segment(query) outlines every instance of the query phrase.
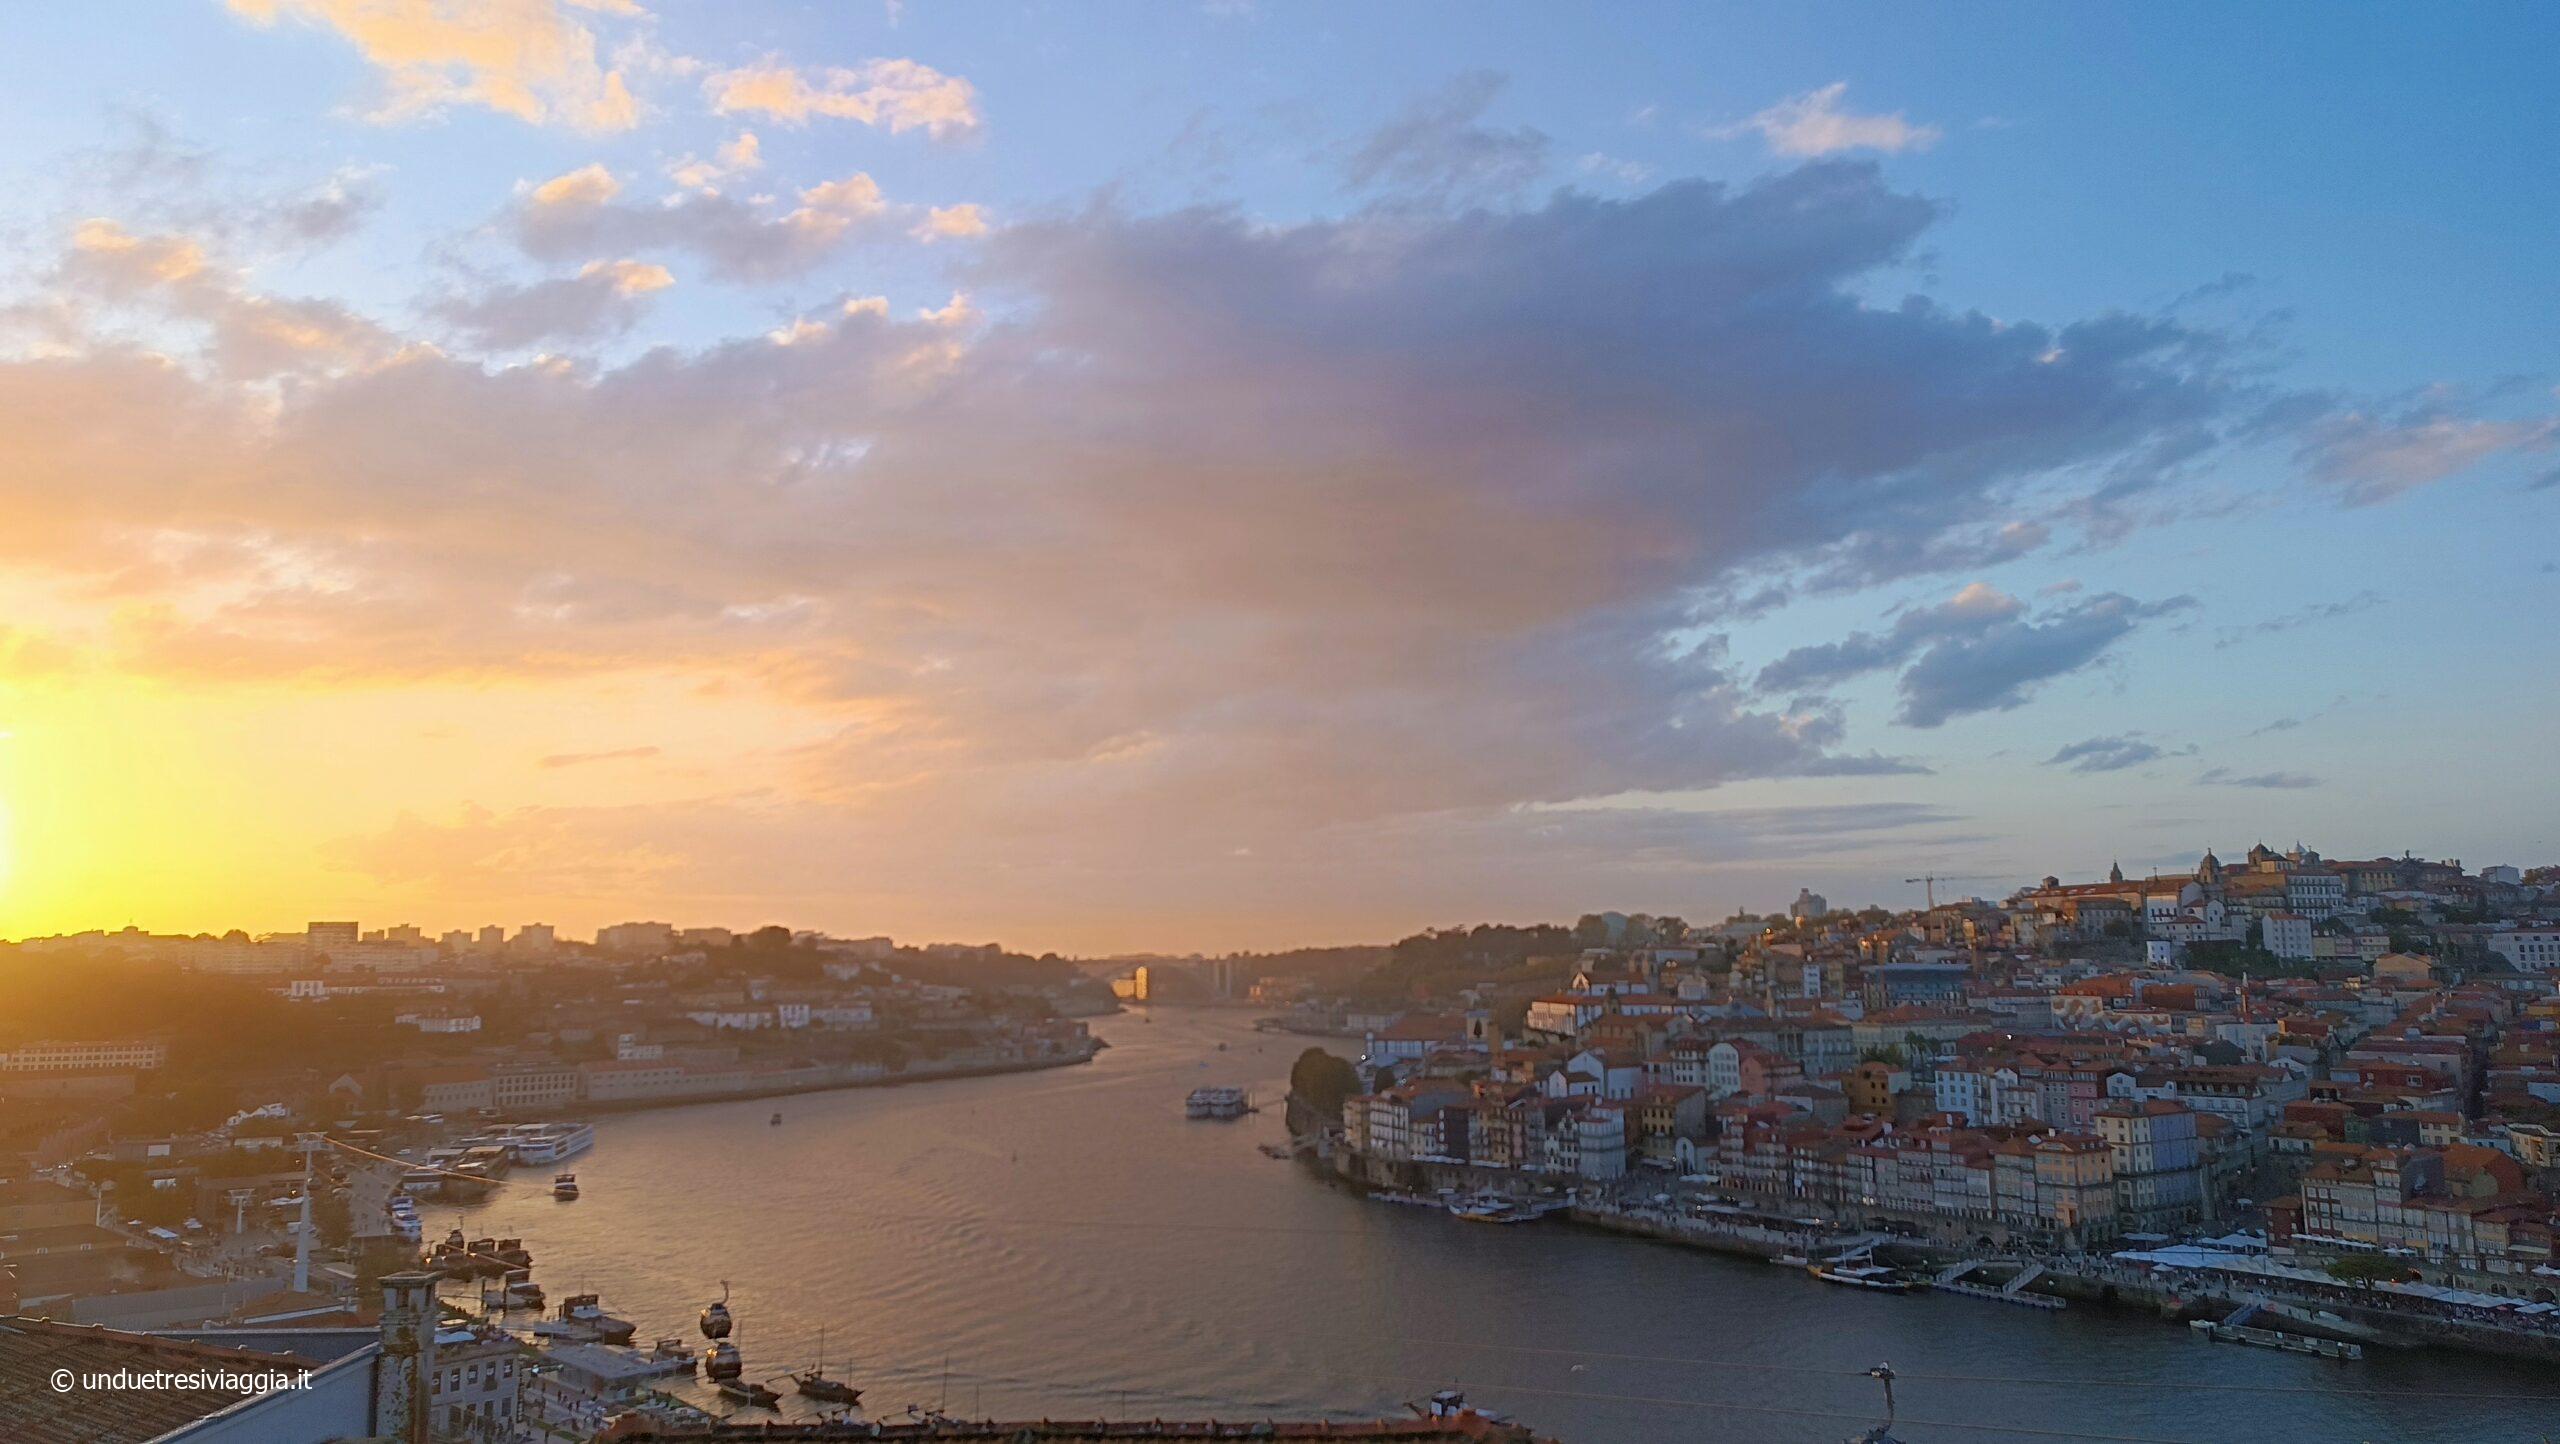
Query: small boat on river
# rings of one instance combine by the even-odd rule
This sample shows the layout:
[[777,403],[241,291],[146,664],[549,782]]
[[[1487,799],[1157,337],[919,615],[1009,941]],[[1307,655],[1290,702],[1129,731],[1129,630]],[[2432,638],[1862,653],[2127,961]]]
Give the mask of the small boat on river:
[[1870,1263],[1864,1264],[1833,1263],[1811,1266],[1807,1271],[1815,1278],[1835,1285],[1892,1293],[1908,1293],[1913,1285],[1894,1269]]

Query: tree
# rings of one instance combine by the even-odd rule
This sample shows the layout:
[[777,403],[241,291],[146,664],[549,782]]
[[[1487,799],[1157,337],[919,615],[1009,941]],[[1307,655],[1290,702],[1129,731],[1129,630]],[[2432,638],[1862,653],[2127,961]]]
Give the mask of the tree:
[[312,1207],[313,1224],[320,1243],[341,1249],[349,1244],[352,1230],[351,1206],[347,1191],[342,1189],[323,1189],[313,1194]]
[[2379,1282],[2397,1282],[2405,1280],[2412,1271],[2402,1260],[2383,1255],[2359,1254],[2343,1256],[2329,1261],[2325,1266],[2326,1272],[2340,1281],[2367,1287]]
[[1310,1108],[1327,1117],[1339,1117],[1344,1102],[1359,1091],[1358,1074],[1349,1062],[1321,1048],[1310,1047],[1303,1052],[1292,1067],[1290,1082],[1292,1095]]

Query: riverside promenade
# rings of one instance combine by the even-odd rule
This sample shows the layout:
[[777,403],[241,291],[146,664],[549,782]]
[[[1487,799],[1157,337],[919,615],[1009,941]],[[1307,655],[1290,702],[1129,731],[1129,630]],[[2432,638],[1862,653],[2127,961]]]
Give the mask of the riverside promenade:
[[2191,1319],[2221,1320],[2253,1306],[2288,1331],[2391,1349],[2442,1348],[2513,1358],[2560,1363],[2560,1309],[2454,1288],[2382,1285],[2365,1287],[2327,1280],[2314,1270],[2253,1256],[2189,1249],[2157,1255],[1962,1249],[1861,1226],[1856,1220],[1787,1217],[1781,1205],[1742,1198],[1708,1201],[1690,1191],[1646,1195],[1624,1184],[1610,1190],[1542,1184],[1516,1171],[1426,1160],[1388,1162],[1336,1151],[1329,1172],[1362,1194],[1409,1204],[1434,1197],[1497,1194],[1570,1202],[1559,1216],[1575,1225],[1746,1258],[1819,1260],[1868,1250],[1921,1277],[2031,1277],[2017,1288],[1953,1287],[1947,1291],[2014,1303],[2058,1299],[2147,1312],[2180,1325]]

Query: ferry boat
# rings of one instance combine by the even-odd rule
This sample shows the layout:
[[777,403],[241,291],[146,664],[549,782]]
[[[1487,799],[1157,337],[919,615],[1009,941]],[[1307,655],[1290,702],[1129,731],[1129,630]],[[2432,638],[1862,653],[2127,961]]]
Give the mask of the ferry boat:
[[1372,1201],[1398,1205],[1431,1208],[1446,1208],[1451,1201],[1448,1197],[1381,1189],[1370,1192],[1367,1196]]
[[[636,1348],[597,1343],[588,1346],[616,1363],[616,1373],[627,1380],[668,1378],[693,1375],[699,1366],[699,1360],[690,1345],[680,1338],[660,1339],[653,1348],[645,1351]],[[568,1336],[554,1333],[543,1337],[565,1340]],[[535,1332],[542,1333],[539,1324]]]
[[594,1126],[581,1122],[544,1122],[511,1125],[494,1136],[518,1164],[536,1165],[560,1162],[581,1154],[593,1146]]
[[531,1280],[529,1270],[511,1268],[505,1276],[501,1296],[501,1308],[510,1310],[521,1308],[541,1309],[545,1301],[545,1291]]
[[1808,1272],[1818,1280],[1837,1285],[1893,1293],[1908,1293],[1913,1286],[1893,1269],[1882,1265],[1834,1263],[1810,1266]]
[[520,1238],[496,1239],[485,1237],[465,1242],[458,1227],[431,1251],[427,1265],[458,1277],[500,1276],[512,1269],[529,1269],[533,1262],[531,1253],[523,1247]]
[[548,1329],[543,1325],[536,1325],[535,1333],[619,1345],[628,1344],[635,1334],[635,1327],[631,1322],[610,1315],[602,1310],[599,1295],[593,1292],[568,1296],[560,1305],[557,1318]]
[[1565,1206],[1557,1202],[1514,1199],[1492,1194],[1454,1200],[1447,1205],[1450,1214],[1461,1221],[1513,1225],[1538,1221]]
[[555,1176],[551,1189],[554,1199],[562,1201],[574,1201],[580,1197],[580,1189],[575,1173],[560,1173]]
[[1250,1111],[1249,1097],[1243,1089],[1231,1087],[1204,1087],[1191,1091],[1186,1101],[1186,1113],[1189,1118],[1225,1120],[1240,1118]]
[[483,1164],[466,1163],[442,1174],[441,1196],[449,1200],[464,1202],[480,1202],[496,1191],[502,1169],[494,1174]]

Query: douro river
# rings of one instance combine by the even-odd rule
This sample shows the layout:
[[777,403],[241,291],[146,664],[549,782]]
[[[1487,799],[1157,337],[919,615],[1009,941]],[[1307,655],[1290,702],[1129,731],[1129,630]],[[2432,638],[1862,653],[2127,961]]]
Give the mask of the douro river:
[[[1256,1034],[1240,1012],[1163,1011],[1097,1020],[1111,1047],[1093,1065],[1040,1073],[605,1116],[594,1151],[574,1161],[584,1198],[555,1203],[543,1169],[461,1217],[472,1234],[522,1235],[551,1298],[594,1290],[649,1338],[695,1333],[695,1313],[728,1283],[748,1378],[773,1380],[800,1413],[783,1373],[817,1360],[865,1389],[872,1418],[898,1417],[911,1403],[975,1416],[1378,1417],[1448,1387],[1575,1444],[1839,1440],[1878,1421],[1882,1395],[1863,1370],[1888,1360],[1899,1373],[1903,1440],[2536,1441],[2560,1434],[2560,1371],[2425,1352],[2341,1363],[2199,1341],[2184,1328],[2082,1305],[2054,1314],[1950,1296],[1866,1296],[1813,1283],[1797,1271],[1548,1224],[1499,1229],[1360,1200],[1256,1149],[1281,1137],[1278,1103],[1302,1040]],[[1248,1086],[1266,1111],[1231,1124],[1185,1120],[1183,1095],[1210,1083]],[[454,1211],[428,1206],[429,1235],[441,1235]]]

